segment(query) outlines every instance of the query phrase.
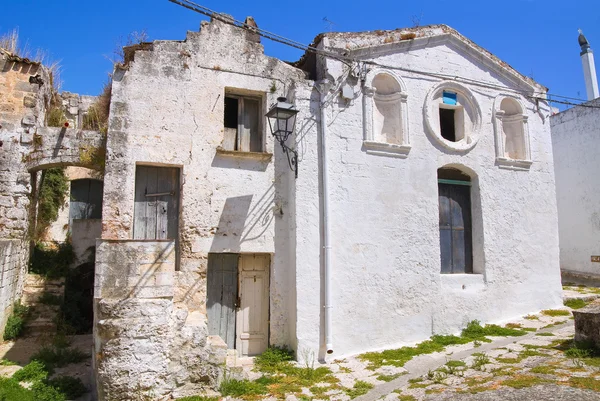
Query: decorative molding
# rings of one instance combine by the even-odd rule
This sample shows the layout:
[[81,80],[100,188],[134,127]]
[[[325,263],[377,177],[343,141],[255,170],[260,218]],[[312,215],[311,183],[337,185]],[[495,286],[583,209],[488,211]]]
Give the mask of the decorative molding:
[[368,140],[363,140],[363,149],[369,154],[373,154],[383,156],[389,156],[393,157],[406,158],[411,149],[411,145],[405,144],[400,145],[398,144],[393,144],[385,142],[380,142]]
[[[407,157],[411,147],[410,140],[408,118],[408,108],[406,86],[402,79],[395,74],[392,70],[381,68],[373,68],[366,74],[362,90],[363,94],[363,148],[367,153],[395,157]],[[374,114],[375,102],[397,103],[397,110],[400,126],[401,143],[394,143],[382,142],[375,140],[375,134],[373,130],[375,125]],[[387,75],[397,83],[401,90],[390,94],[377,94],[372,81],[381,74]]]
[[[494,99],[493,108],[493,123],[495,139],[496,160],[496,164],[499,168],[503,168],[515,170],[529,170],[532,164],[529,134],[528,117],[525,113],[525,108],[520,98],[511,94],[500,94]],[[506,157],[505,142],[505,135],[503,125],[506,122],[521,122],[521,138],[523,146],[524,159],[513,159]],[[520,114],[506,115],[504,110],[501,109],[501,104],[503,100],[508,98],[515,102],[520,109]]]
[[533,160],[524,160],[510,159],[503,157],[496,157],[496,165],[500,168],[510,169],[515,170],[529,170],[531,165],[533,164]]
[[259,152],[248,152],[231,150],[227,150],[219,146],[216,150],[216,153],[221,156],[237,158],[250,159],[266,162],[270,162],[273,156],[273,153]]
[[[478,141],[481,125],[481,111],[478,103],[472,92],[466,87],[458,83],[451,81],[442,81],[431,88],[426,96],[423,108],[427,130],[440,145],[449,150],[467,152],[474,148]],[[469,132],[464,131],[464,138],[456,142],[449,141],[442,137],[439,125],[434,123],[440,118],[436,116],[439,114],[440,102],[436,101],[441,95],[444,90],[449,90],[457,92],[460,97],[457,105],[442,105],[443,108],[448,108],[458,110],[463,110],[465,120],[468,116],[471,122],[471,128]]]

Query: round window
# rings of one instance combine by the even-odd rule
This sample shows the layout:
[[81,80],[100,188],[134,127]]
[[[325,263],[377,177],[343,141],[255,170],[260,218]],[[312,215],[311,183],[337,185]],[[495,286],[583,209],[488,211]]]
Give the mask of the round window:
[[481,122],[481,111],[471,91],[465,87],[454,82],[440,82],[429,91],[425,100],[424,110],[427,129],[437,142],[447,149],[465,151],[472,149],[478,141]]

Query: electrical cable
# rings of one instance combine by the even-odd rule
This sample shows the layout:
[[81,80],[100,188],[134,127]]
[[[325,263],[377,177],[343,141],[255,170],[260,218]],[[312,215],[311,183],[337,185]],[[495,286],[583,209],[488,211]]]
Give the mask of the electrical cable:
[[448,80],[460,81],[473,85],[518,93],[528,98],[539,100],[550,103],[555,103],[592,108],[600,108],[600,106],[580,104],[571,102],[552,99],[548,97],[557,97],[565,99],[583,102],[587,102],[587,100],[574,98],[561,95],[544,92],[537,94],[533,91],[516,90],[488,82],[475,80],[469,78],[446,74],[415,70],[402,67],[386,65],[372,61],[363,60],[330,51],[319,49],[313,46],[303,44],[274,33],[255,27],[250,26],[244,22],[229,17],[225,17],[221,14],[189,0],[168,0],[168,1],[204,15],[234,26],[252,31],[264,38],[307,52],[311,52],[322,56],[340,61],[352,68],[349,63],[366,64],[384,68],[397,70]]

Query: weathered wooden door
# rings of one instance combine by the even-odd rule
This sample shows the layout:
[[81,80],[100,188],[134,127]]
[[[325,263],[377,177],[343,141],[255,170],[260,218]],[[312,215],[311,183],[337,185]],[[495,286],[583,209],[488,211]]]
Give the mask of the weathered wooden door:
[[218,335],[226,342],[229,349],[234,349],[236,337],[235,332],[236,308],[238,288],[238,254],[220,254],[210,253],[208,259],[207,284],[207,305],[208,327],[209,335]]
[[89,179],[81,179],[71,181],[69,212],[69,221],[71,226],[73,219],[99,219],[102,215],[103,182],[99,180]]
[[133,233],[133,239],[177,239],[179,210],[179,168],[174,168],[143,166],[137,166],[136,170],[135,193],[135,203]]
[[268,348],[269,322],[269,277],[270,255],[241,255],[240,260],[239,293],[241,303],[237,315],[237,348],[240,356],[251,356],[260,354]]
[[439,218],[441,261],[441,273],[472,273],[472,249],[471,216],[470,186],[439,183]]

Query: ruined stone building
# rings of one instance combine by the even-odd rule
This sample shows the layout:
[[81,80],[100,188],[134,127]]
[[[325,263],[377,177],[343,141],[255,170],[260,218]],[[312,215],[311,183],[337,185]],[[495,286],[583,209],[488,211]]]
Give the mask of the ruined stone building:
[[[468,321],[499,322],[561,304],[556,203],[548,105],[542,100],[547,90],[444,24],[391,31],[321,34],[313,42],[318,52],[308,52],[295,64],[265,56],[256,31],[233,26],[225,16],[203,23],[199,32],[188,32],[185,41],[156,41],[126,48],[126,63],[114,71],[106,148],[101,235],[96,244],[94,362],[99,400],[124,400],[137,391],[162,399],[216,389],[225,368],[233,360],[259,354],[269,346],[291,347],[299,358],[320,360],[413,343],[435,334],[458,332]],[[299,153],[296,161],[273,138],[265,115],[280,96],[297,107],[295,131],[286,144]],[[25,171],[34,171],[50,159],[41,157]],[[22,193],[26,194],[29,176],[25,173]],[[93,140],[84,130],[79,140]],[[18,136],[13,146],[25,146]]]
[[[97,149],[101,155],[105,146],[105,136],[99,132],[81,130],[83,119],[95,98],[63,92],[59,95],[53,87],[53,75],[51,70],[40,63],[21,57],[0,48],[0,302],[0,327],[4,328],[15,302],[20,302],[23,295],[30,259],[33,252],[33,238],[43,243],[71,243],[74,251],[73,268],[93,259],[96,238],[101,235],[101,219],[102,183],[101,162],[88,156]],[[45,181],[45,172],[54,167],[65,168],[67,181],[66,202],[60,209],[58,219],[38,233],[35,222],[38,211],[38,194],[41,183]],[[61,122],[62,127],[49,127],[47,123],[54,118]],[[89,186],[95,186],[94,199],[91,203]],[[44,324],[56,327],[51,317],[47,317]]]

